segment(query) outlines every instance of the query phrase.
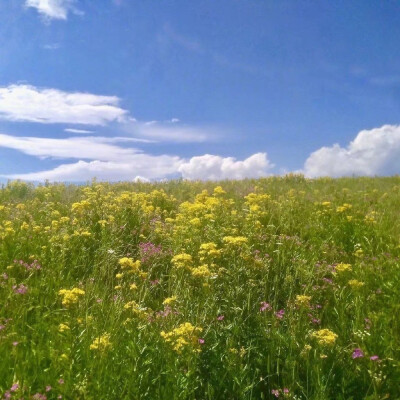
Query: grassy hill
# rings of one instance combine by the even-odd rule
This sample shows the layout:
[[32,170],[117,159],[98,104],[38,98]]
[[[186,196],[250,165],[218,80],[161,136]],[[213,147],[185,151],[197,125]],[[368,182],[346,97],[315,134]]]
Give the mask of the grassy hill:
[[0,394],[6,399],[270,399],[400,399],[400,178],[355,178],[306,180],[300,175],[255,180],[212,182],[172,181],[158,184],[132,183],[101,184],[96,182],[83,186],[57,184],[38,186],[17,182],[8,183],[0,191]]

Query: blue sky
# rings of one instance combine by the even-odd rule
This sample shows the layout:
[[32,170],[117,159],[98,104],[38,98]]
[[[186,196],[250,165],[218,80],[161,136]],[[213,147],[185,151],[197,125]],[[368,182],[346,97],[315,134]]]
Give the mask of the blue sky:
[[213,179],[254,177],[293,171],[303,172],[308,176],[379,175],[400,174],[400,1],[359,1],[207,0],[202,1],[116,0],[9,0],[0,4],[0,174],[3,178],[42,179],[76,181],[96,177],[103,180],[157,179],[182,176],[188,179]]

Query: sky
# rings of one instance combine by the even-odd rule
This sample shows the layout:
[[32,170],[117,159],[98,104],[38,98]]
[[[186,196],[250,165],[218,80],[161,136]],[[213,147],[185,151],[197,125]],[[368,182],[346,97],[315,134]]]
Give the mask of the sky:
[[8,0],[0,2],[0,180],[21,179],[38,182],[46,180],[80,182],[96,178],[101,181],[183,179],[238,179],[296,172],[311,178],[322,176],[391,175],[400,173],[400,0],[340,0],[334,1],[236,0]]

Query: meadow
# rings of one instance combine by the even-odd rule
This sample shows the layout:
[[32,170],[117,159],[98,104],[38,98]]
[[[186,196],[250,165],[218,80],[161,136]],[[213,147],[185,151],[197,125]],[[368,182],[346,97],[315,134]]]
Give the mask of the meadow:
[[34,185],[11,181],[0,190],[0,399],[166,399],[308,399],[400,399],[400,177],[376,178],[306,179],[299,174],[254,180],[211,182],[172,181],[161,183],[90,183],[84,186],[57,184]]

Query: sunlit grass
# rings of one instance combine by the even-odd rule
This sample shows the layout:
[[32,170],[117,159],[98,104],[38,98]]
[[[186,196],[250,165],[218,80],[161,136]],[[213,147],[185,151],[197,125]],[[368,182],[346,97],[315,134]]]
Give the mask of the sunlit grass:
[[301,175],[245,181],[195,182],[174,181],[156,184],[133,183],[103,184],[94,182],[86,186],[48,185],[36,187],[19,182],[9,183],[0,192],[0,398],[23,399],[314,399],[400,399],[400,260],[400,178],[359,178],[306,180]]

